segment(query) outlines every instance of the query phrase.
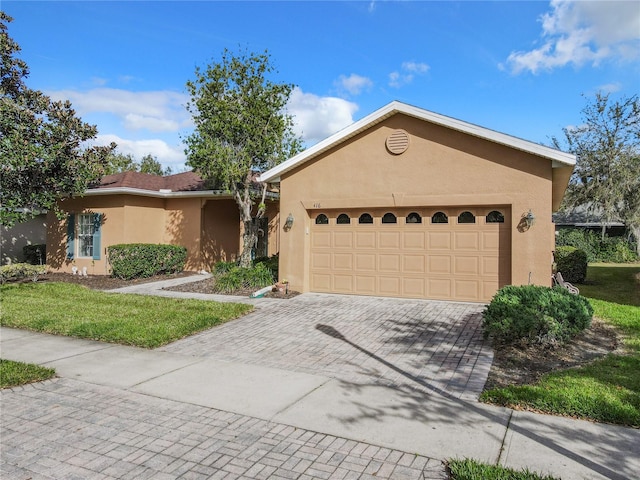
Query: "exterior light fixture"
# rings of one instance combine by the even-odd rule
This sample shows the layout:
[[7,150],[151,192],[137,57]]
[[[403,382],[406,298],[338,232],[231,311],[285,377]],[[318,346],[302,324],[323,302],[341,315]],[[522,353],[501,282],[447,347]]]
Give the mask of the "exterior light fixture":
[[528,212],[524,217],[524,221],[528,228],[531,228],[535,223],[536,218],[530,208]]
[[292,227],[293,226],[294,218],[292,214],[290,212],[285,221],[284,228],[285,231],[289,231]]

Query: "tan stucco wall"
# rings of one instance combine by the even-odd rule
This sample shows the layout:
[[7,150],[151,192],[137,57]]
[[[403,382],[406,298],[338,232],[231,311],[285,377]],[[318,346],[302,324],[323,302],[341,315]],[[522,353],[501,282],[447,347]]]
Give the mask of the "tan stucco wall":
[[[105,255],[107,246],[123,243],[162,243],[180,245],[187,247],[187,260],[185,268],[191,271],[210,270],[217,261],[224,260],[228,261],[237,259],[240,249],[240,226],[238,209],[234,201],[228,198],[155,198],[131,195],[111,195],[107,196],[91,196],[66,200],[61,203],[63,210],[70,213],[99,213],[103,215],[103,223],[101,229],[101,259],[93,261],[89,258],[76,258],[72,261],[66,258],[67,233],[67,219],[59,220],[52,214],[48,215],[47,262],[51,270],[69,272],[74,264],[79,270],[86,266],[89,274],[103,275],[109,273]],[[277,223],[278,219],[278,202],[269,201],[267,212],[270,221],[269,248],[270,255],[278,251]]]
[[[518,284],[534,283],[550,285],[554,229],[551,221],[552,205],[552,166],[549,160],[409,117],[397,114],[315,159],[284,175],[281,180],[281,201],[282,225],[289,212],[295,217],[294,227],[287,233],[280,228],[280,276],[289,279],[293,290],[308,291],[309,243],[310,214],[333,208],[437,206],[504,205],[511,206],[513,230],[511,236],[511,283]],[[410,136],[410,147],[402,155],[393,155],[385,148],[385,139],[396,129],[404,129]],[[530,209],[538,220],[530,230],[522,229],[522,218]]]
[[34,245],[46,243],[46,233],[47,227],[46,214],[42,214],[9,228],[10,227],[1,226],[0,237],[0,264],[6,264],[20,262],[24,261],[23,247],[27,245]]

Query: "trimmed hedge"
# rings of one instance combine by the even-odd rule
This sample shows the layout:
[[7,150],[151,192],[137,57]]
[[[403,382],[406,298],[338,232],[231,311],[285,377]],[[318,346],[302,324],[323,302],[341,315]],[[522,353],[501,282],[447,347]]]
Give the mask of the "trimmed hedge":
[[553,344],[562,343],[582,331],[590,325],[594,311],[586,297],[569,293],[565,288],[559,287],[553,288],[533,285],[507,286],[498,291],[483,313],[484,338],[490,337],[499,344]]
[[16,263],[14,264],[0,266],[0,283],[4,284],[5,282],[22,280],[28,278],[35,282],[37,281],[39,275],[45,274],[47,269],[46,265],[34,265],[27,263]]
[[561,273],[565,281],[573,283],[583,283],[586,277],[587,271],[587,256],[584,251],[574,247],[564,246],[562,247],[557,247],[554,254],[554,259],[556,263],[556,271]]
[[108,247],[108,257],[112,270],[111,276],[122,279],[145,278],[155,275],[177,273],[183,271],[186,262],[187,250],[184,246],[160,244],[119,244]]
[[25,259],[25,262],[34,265],[42,265],[46,263],[46,244],[36,244],[32,245],[25,245],[23,248],[23,255]]

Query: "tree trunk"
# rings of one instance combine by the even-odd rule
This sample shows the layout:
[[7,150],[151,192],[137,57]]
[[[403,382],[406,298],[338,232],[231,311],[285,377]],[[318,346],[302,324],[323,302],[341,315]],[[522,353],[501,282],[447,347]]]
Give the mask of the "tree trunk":
[[251,267],[252,259],[252,251],[256,244],[257,240],[257,230],[253,221],[251,219],[242,222],[244,227],[242,251],[239,258],[239,267]]
[[[258,239],[258,222],[253,220],[252,213],[254,200],[252,198],[250,189],[252,178],[251,172],[247,177],[247,181],[244,186],[244,190],[235,189],[233,193],[234,197],[239,209],[240,219],[244,228],[242,244],[242,249],[239,259],[239,266],[247,268],[252,266],[252,250],[256,247]],[[255,217],[257,219],[261,218],[264,214],[265,210],[266,184],[262,185],[262,198]]]
[[630,229],[633,234],[636,244],[636,252],[639,257],[640,257],[640,225],[630,225]]

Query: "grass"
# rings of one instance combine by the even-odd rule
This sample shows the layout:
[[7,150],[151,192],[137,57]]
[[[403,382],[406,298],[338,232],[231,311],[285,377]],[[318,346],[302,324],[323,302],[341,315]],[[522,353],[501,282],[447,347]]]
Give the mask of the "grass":
[[0,359],[0,388],[6,388],[13,387],[35,382],[46,380],[55,376],[55,370],[32,364],[27,364],[4,359]]
[[605,264],[589,265],[588,277],[589,284],[580,286],[580,294],[588,297],[594,309],[594,315],[617,328],[622,335],[625,349],[624,354],[610,354],[583,367],[556,372],[546,375],[535,385],[516,386],[485,391],[480,400],[514,408],[522,408],[628,426],[640,427],[640,339],[640,283],[636,277],[640,272],[640,264],[621,265]]
[[242,316],[253,308],[249,305],[137,295],[108,293],[91,290],[83,286],[67,283],[25,283],[0,286],[0,325],[37,331],[46,333],[69,336],[148,348],[155,348]]
[[448,460],[448,466],[452,480],[558,480],[554,477],[550,476],[543,476],[528,470],[514,470],[509,468],[481,463],[471,459],[465,459],[459,460]]

